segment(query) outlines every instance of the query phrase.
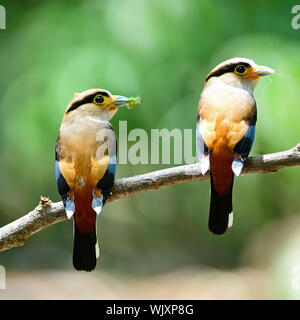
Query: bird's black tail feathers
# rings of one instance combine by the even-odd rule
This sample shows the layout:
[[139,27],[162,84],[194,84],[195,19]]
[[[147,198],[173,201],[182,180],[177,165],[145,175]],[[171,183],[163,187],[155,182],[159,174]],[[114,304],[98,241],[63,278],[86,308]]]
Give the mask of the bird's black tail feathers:
[[211,193],[210,198],[210,202],[209,225],[209,230],[213,233],[219,235],[223,234],[227,231],[229,219],[229,215],[232,211],[232,196],[233,178],[232,174],[232,182],[227,194],[223,195],[220,195],[216,192],[213,181],[212,172],[210,172]]
[[96,229],[91,233],[85,233],[87,234],[80,233],[76,225],[76,221],[74,218],[74,236],[73,259],[73,265],[76,270],[81,271],[90,271],[95,270],[97,257],[96,256],[96,244],[97,242]]

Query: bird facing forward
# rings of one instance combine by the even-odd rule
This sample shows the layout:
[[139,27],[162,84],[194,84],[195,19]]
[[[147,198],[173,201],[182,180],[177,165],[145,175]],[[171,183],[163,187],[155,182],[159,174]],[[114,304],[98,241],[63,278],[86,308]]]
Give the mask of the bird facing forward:
[[112,95],[109,91],[101,89],[91,89],[75,95],[74,99],[68,105],[61,124],[56,145],[56,179],[59,193],[62,198],[66,213],[69,219],[74,215],[74,233],[73,264],[75,269],[89,271],[94,270],[99,252],[96,230],[96,219],[110,195],[114,182],[116,167],[116,136],[109,121],[121,106],[132,107],[134,98]]
[[196,128],[196,140],[198,160],[200,163],[201,170],[203,175],[210,169],[210,179],[211,187],[209,221],[209,230],[215,234],[224,234],[233,218],[232,207],[232,193],[234,174],[237,176],[241,173],[243,165],[249,154],[253,144],[255,133],[255,128],[257,117],[256,101],[253,95],[253,91],[260,77],[274,73],[273,69],[263,66],[258,66],[254,61],[244,58],[234,58],[223,62],[215,67],[208,75],[205,80],[204,88],[202,92],[198,106],[198,114]]

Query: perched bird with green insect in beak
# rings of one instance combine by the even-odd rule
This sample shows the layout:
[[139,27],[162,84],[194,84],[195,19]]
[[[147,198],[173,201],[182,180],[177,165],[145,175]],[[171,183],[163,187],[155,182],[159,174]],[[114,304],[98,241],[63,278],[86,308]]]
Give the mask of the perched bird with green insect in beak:
[[125,106],[129,108],[140,102],[140,98],[129,98],[117,95],[112,95],[109,91],[101,89],[91,89],[75,95],[67,107],[59,132],[56,145],[56,179],[59,193],[62,198],[66,213],[68,218],[74,217],[74,233],[73,264],[75,269],[89,271],[93,270],[96,266],[96,259],[99,254],[96,229],[96,218],[100,213],[108,198],[113,187],[116,169],[116,158],[117,154],[116,137],[112,127],[109,122],[116,113],[119,108]]
[[256,101],[253,95],[253,91],[260,77],[272,74],[274,72],[271,68],[263,66],[259,66],[252,60],[244,58],[235,58],[225,61],[215,67],[208,75],[205,80],[204,88],[202,92],[198,106],[198,112],[196,128],[197,149],[198,157],[203,175],[210,169],[211,194],[210,199],[209,230],[215,234],[223,234],[232,223],[233,214],[232,211],[232,193],[234,173],[237,177],[241,173],[243,166],[251,150],[254,140],[257,117]]

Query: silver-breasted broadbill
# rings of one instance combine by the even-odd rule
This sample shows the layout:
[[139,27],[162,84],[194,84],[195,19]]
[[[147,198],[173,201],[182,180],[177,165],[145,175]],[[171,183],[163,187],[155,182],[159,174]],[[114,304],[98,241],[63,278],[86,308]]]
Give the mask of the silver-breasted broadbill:
[[232,207],[232,193],[234,174],[238,176],[241,172],[243,165],[249,154],[254,140],[257,117],[256,101],[253,95],[253,91],[260,77],[268,75],[274,72],[271,68],[263,66],[258,66],[254,61],[244,58],[235,58],[225,61],[216,66],[206,77],[203,89],[198,106],[198,113],[196,127],[196,140],[198,159],[200,163],[202,174],[210,170],[210,181],[211,187],[209,221],[209,230],[215,234],[221,234],[225,233],[233,218]]
[[116,159],[117,153],[116,136],[109,122],[120,107],[131,105],[131,98],[117,95],[112,95],[109,91],[101,89],[91,89],[75,95],[69,104],[64,115],[59,132],[56,145],[56,179],[59,193],[63,201],[67,217],[74,217],[74,233],[73,264],[75,269],[89,271],[95,268],[99,250],[97,242],[96,219],[108,198],[113,187],[116,169]]

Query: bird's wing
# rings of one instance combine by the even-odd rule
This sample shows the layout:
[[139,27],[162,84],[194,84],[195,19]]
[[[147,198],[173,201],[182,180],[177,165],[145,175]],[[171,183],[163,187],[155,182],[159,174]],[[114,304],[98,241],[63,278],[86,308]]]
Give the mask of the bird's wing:
[[202,174],[204,175],[210,167],[209,158],[209,149],[208,145],[211,146],[213,145],[216,136],[215,131],[215,121],[209,122],[205,121],[207,120],[202,120],[201,116],[197,119],[196,128],[196,143],[197,157],[200,164]]
[[227,137],[228,143],[229,148],[235,153],[235,157],[232,165],[232,169],[234,173],[238,176],[241,172],[243,165],[249,154],[253,145],[254,140],[255,136],[255,130],[257,115],[256,110],[256,106],[254,103],[253,107],[252,112],[248,115],[244,117],[244,120],[237,122],[232,122],[230,130]]
[[114,133],[111,127],[109,127],[110,133],[108,134],[111,138],[106,141],[107,147],[108,148],[104,155],[100,156],[96,154],[96,158],[92,158],[91,163],[91,180],[93,187],[94,185],[92,206],[95,212],[98,214],[100,213],[104,205],[110,194],[112,188],[113,188],[116,170],[116,161],[117,151],[116,138]]
[[234,152],[239,156],[240,156],[241,160],[244,161],[246,160],[250,152],[254,141],[255,135],[255,125],[250,125],[244,135],[235,146],[233,149]]
[[202,135],[198,121],[197,120],[196,127],[196,145],[198,160],[199,160],[204,156],[202,155],[208,154],[209,151],[207,146]]
[[60,169],[59,162],[57,159],[55,162],[55,168],[56,180],[58,188],[59,193],[63,200],[67,197],[71,189],[70,188],[70,187],[62,174],[61,170]]
[[99,214],[101,212],[102,208],[104,205],[109,196],[114,184],[116,168],[116,164],[114,159],[108,159],[106,170],[104,174],[101,179],[99,179],[93,194],[93,199],[92,206],[95,211]]
[[216,118],[212,116],[213,117],[208,117],[205,111],[207,108],[207,104],[205,103],[205,99],[201,98],[199,102],[198,111],[198,115],[196,127],[196,144],[197,150],[198,160],[200,164],[201,171],[203,175],[210,169],[210,159],[209,151],[212,150],[216,137]]
[[73,194],[71,189],[74,183],[75,179],[75,172],[74,163],[71,161],[67,161],[63,159],[61,154],[59,136],[56,145],[56,149],[55,154],[56,152],[55,169],[56,179],[58,190],[63,202],[68,219],[74,214],[75,210],[74,199]]

